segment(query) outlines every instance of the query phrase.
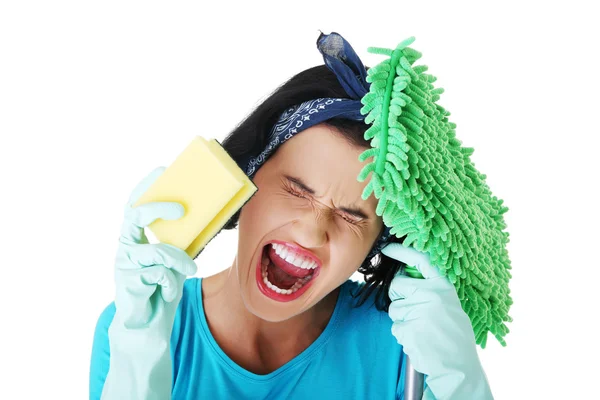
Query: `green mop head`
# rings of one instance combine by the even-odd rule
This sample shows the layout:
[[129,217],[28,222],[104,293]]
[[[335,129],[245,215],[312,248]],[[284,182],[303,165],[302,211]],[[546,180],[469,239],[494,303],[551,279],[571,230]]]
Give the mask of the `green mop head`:
[[429,253],[431,263],[454,284],[464,310],[469,317],[473,327],[477,344],[485,348],[488,331],[492,333],[502,345],[506,345],[504,337],[509,331],[504,322],[513,321],[507,314],[512,301],[508,284],[511,266],[506,247],[510,233],[502,231],[506,226],[502,216],[509,208],[502,206],[503,201],[492,195],[485,181],[486,176],[477,171],[469,158],[475,149],[461,146],[455,135],[456,124],[448,121],[449,112],[435,103],[443,92],[442,88],[434,88],[435,77],[425,73],[427,66],[413,66],[414,62],[421,57],[421,53],[408,47],[416,38],[410,37],[399,44],[395,50],[369,47],[369,52],[390,57],[368,71],[367,82],[371,83],[369,92],[362,99],[361,114],[366,115],[365,122],[372,125],[365,133],[365,140],[371,139],[371,148],[360,155],[360,162],[373,156],[373,161],[364,167],[357,179],[362,183],[371,172],[371,178],[362,195],[365,201],[373,191],[379,201],[376,212],[390,229],[390,233],[399,238],[406,236],[403,246],[413,245],[416,250]]

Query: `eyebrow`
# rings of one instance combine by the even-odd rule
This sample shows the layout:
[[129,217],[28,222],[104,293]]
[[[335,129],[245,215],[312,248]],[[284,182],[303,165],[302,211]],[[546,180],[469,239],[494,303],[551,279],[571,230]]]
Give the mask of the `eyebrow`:
[[[305,183],[301,178],[287,175],[283,176],[289,181],[300,187],[302,190],[307,192],[312,195],[315,195],[316,192]],[[369,219],[368,215],[361,209],[359,208],[348,206],[350,207],[338,207],[338,209],[344,212],[355,216],[367,220]]]

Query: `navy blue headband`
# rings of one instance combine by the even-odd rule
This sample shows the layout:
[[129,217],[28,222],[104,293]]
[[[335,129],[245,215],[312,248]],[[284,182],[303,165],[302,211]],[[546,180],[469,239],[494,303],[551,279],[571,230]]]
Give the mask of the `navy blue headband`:
[[[322,54],[326,65],[334,73],[350,99],[342,98],[319,98],[311,100],[292,106],[283,112],[271,130],[266,148],[258,155],[249,159],[244,168],[246,175],[251,178],[279,146],[297,134],[308,128],[333,118],[343,118],[358,121],[364,121],[365,117],[359,112],[362,107],[361,99],[369,90],[370,84],[366,81],[367,71],[360,59],[348,42],[338,33],[333,32],[328,35],[321,33],[317,41],[317,47]],[[370,259],[380,252],[390,239],[390,227],[385,227],[384,231],[369,253],[366,259]]]

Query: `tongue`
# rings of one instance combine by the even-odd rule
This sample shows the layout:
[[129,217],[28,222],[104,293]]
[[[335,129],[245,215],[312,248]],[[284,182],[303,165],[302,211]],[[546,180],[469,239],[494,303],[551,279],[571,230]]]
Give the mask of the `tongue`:
[[298,278],[290,275],[278,267],[270,260],[269,265],[267,269],[268,279],[269,281],[281,289],[288,289],[292,287],[298,279]]

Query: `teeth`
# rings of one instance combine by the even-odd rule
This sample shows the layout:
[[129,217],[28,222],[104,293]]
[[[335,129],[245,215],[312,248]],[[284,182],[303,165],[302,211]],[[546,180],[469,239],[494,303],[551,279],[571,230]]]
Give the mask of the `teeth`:
[[299,289],[307,282],[312,278],[312,273],[306,277],[299,279],[291,288],[287,289],[282,289],[273,284],[268,280],[267,273],[267,266],[263,265],[262,270],[262,275],[264,283],[272,290],[276,291],[277,293],[289,295],[296,292]]
[[272,246],[275,250],[276,254],[287,262],[292,264],[299,268],[306,269],[315,269],[317,265],[314,261],[309,258],[295,253],[291,250],[285,246],[276,243],[272,243]]

